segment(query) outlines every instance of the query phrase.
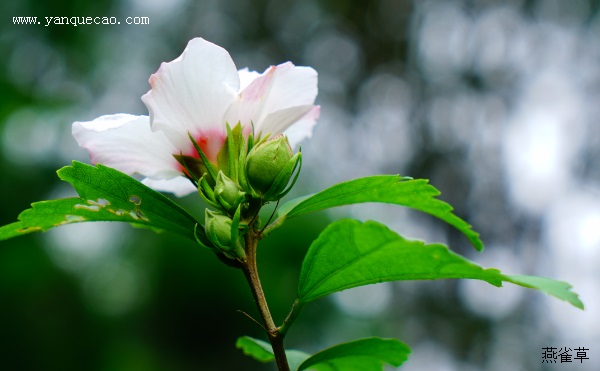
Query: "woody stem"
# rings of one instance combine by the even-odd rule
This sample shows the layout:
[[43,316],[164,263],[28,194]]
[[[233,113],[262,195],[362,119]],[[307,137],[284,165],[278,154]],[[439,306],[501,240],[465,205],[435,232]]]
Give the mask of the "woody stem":
[[275,358],[279,371],[290,371],[283,343],[284,334],[280,333],[274,322],[269,309],[267,303],[257,270],[256,258],[256,254],[259,238],[259,233],[251,226],[250,230],[245,234],[246,261],[242,268],[256,303],[275,356]]

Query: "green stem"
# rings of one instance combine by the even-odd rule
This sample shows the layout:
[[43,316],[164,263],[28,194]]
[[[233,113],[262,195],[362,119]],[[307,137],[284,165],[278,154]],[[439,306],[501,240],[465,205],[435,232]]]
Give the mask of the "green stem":
[[278,228],[282,225],[285,220],[285,217],[280,217],[274,221],[270,224],[266,226],[263,230],[261,235],[263,238],[268,236],[272,231]]
[[283,336],[275,325],[269,310],[262,286],[258,274],[256,260],[258,240],[258,233],[254,230],[254,226],[250,226],[250,230],[245,234],[246,252],[246,261],[242,269],[248,282],[261,317],[274,353],[277,365],[279,371],[288,371],[290,370],[283,344]]
[[296,299],[290,312],[279,329],[279,335],[284,338],[286,334],[289,329],[293,323],[299,315],[302,308],[303,308],[304,304],[302,303],[297,299]]

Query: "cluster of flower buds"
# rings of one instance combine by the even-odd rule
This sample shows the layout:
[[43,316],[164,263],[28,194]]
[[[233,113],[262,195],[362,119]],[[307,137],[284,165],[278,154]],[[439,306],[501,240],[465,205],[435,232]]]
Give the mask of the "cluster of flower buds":
[[232,259],[245,260],[245,250],[243,246],[243,237],[252,222],[256,220],[260,207],[269,202],[280,200],[291,190],[299,174],[301,163],[301,152],[294,155],[286,136],[280,135],[271,138],[269,134],[256,140],[252,134],[245,136],[240,123],[232,129],[227,125],[227,138],[217,157],[217,165],[209,161],[196,141],[190,136],[200,158],[194,158],[187,156],[174,156],[186,170],[186,175],[197,184],[200,195],[208,205],[216,210],[205,210],[205,232],[208,240],[219,252]]

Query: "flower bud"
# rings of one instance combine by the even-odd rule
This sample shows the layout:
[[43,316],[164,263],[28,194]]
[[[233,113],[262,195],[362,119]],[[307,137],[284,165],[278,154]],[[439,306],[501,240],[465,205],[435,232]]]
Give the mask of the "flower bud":
[[229,217],[212,211],[208,209],[205,209],[205,229],[208,239],[216,246],[227,251],[231,249],[232,243],[231,231],[232,227],[232,221]]
[[215,198],[223,208],[225,210],[230,213],[234,212],[245,197],[245,193],[241,189],[239,185],[228,177],[221,171],[219,171],[214,190],[214,194]]
[[239,215],[240,213],[240,207],[238,207],[233,220],[227,216],[207,209],[205,209],[205,230],[208,240],[219,250],[226,256],[233,259],[238,259],[245,260],[246,256],[245,251],[240,242],[240,236],[238,228],[240,227]]
[[280,135],[264,142],[259,142],[249,153],[245,163],[248,182],[253,191],[260,195],[267,201],[276,200],[285,189],[294,172],[296,165],[299,160],[299,154],[294,156],[286,136]]

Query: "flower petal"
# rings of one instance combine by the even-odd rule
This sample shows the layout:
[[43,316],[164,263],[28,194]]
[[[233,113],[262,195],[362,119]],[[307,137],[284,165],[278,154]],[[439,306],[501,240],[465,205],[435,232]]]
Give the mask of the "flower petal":
[[291,147],[293,148],[297,145],[303,140],[312,136],[312,131],[320,115],[320,106],[313,106],[313,108],[286,130],[282,133],[287,136]]
[[231,103],[235,101],[240,82],[237,70],[230,56],[226,50],[201,38],[195,38],[190,41],[181,56],[169,63],[162,63],[158,71],[150,77],[151,90],[141,98],[150,112],[150,120],[153,130],[162,130],[172,143],[185,154],[193,154],[193,148],[187,134],[189,133],[200,142],[203,140],[209,159],[214,159],[226,136],[224,115]]
[[174,178],[166,180],[161,179],[157,180],[157,179],[146,178],[142,180],[142,183],[156,190],[160,191],[173,193],[176,197],[182,197],[197,191],[197,188],[186,178],[182,176],[179,176]]
[[137,116],[125,114],[100,116],[93,121],[83,122],[75,122],[72,127],[72,133],[79,145],[89,151],[92,163],[100,163],[131,175],[135,173],[158,179],[167,179],[180,175],[179,166],[172,154],[178,152],[177,150],[162,132],[152,132],[149,123],[149,118],[145,116]]
[[238,70],[239,77],[240,79],[240,91],[242,91],[251,83],[257,78],[261,76],[262,75],[258,72],[254,71],[249,71],[248,67]]
[[256,78],[241,92],[238,100],[232,104],[225,116],[226,120],[231,124],[239,121],[247,128],[253,123],[256,134],[265,134],[270,132],[275,135],[283,132],[297,120],[313,109],[313,105],[317,94],[317,74],[315,70],[309,67],[296,67],[290,61],[276,66],[271,66],[260,76]]

